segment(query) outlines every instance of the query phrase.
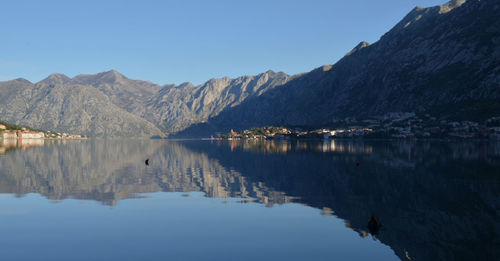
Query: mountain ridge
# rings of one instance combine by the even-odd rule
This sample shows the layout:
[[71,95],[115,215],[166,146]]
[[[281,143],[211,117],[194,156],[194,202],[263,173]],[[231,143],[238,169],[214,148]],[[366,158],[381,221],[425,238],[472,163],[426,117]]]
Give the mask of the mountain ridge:
[[[13,123],[40,128],[45,125],[50,129],[64,132],[68,130],[92,136],[163,136],[176,133],[201,133],[205,136],[215,132],[267,125],[289,125],[312,126],[323,125],[348,117],[363,119],[391,112],[431,113],[441,118],[460,117],[467,119],[495,116],[500,109],[500,64],[500,21],[495,17],[500,9],[498,1],[454,0],[443,5],[425,8],[416,7],[375,43],[361,42],[335,64],[322,66],[305,73],[291,75],[270,70],[257,75],[249,76],[213,78],[199,85],[190,83],[158,85],[147,81],[133,80],[114,70],[95,74],[83,74],[70,78],[63,74],[53,74],[37,83],[19,79],[0,83],[0,118]],[[50,126],[45,123],[42,114],[50,118]],[[78,102],[73,105],[66,101]],[[95,124],[87,123],[97,120]]]
[[[202,84],[194,86],[190,81],[178,85],[172,84],[166,84],[162,86],[146,81],[129,79],[124,75],[114,70],[93,74],[81,74],[71,78],[63,74],[55,73],[36,83],[23,79],[18,79],[0,82],[0,104],[4,105],[0,110],[0,116],[10,122],[27,125],[64,132],[77,132],[92,136],[137,136],[142,137],[163,136],[170,131],[181,130],[190,124],[205,120],[221,111],[227,106],[233,106],[250,96],[259,95],[267,88],[272,87],[277,84],[272,82],[275,78],[286,79],[288,75],[281,72],[268,71],[254,76],[241,76],[233,79],[228,77],[218,78],[213,78]],[[157,110],[162,111],[155,102],[160,102],[165,98],[171,101],[165,114],[169,117],[154,112]],[[72,95],[88,97],[97,108],[92,108],[90,113],[81,97],[72,97]],[[129,124],[136,124],[137,128],[146,130],[134,132]],[[87,123],[103,118],[103,121],[96,124]],[[171,97],[179,98],[182,102],[177,104]],[[60,100],[67,100],[78,101],[73,104]],[[71,126],[64,123],[71,122],[79,125]],[[217,96],[224,92],[224,100]],[[117,127],[110,126],[110,119]],[[123,126],[127,126],[128,131],[123,131]],[[176,111],[174,116],[168,110]],[[210,110],[203,107],[210,105]],[[191,119],[184,121],[187,117]]]
[[[495,15],[500,8],[499,2],[470,0],[445,13],[440,13],[441,5],[423,9],[417,8],[412,11],[392,29],[381,37],[379,41],[363,48],[356,48],[341,59],[327,71],[318,68],[300,76],[289,82],[286,88],[275,89],[267,93],[258,101],[247,101],[237,108],[231,109],[203,124],[192,126],[180,135],[207,135],[216,131],[226,132],[232,128],[236,130],[266,125],[311,126],[325,125],[349,117],[365,119],[391,112],[403,112],[430,113],[440,118],[460,118],[468,120],[482,120],[488,117],[497,116],[500,109],[500,51],[495,44],[500,42],[500,22]],[[409,21],[415,22],[407,26]]]

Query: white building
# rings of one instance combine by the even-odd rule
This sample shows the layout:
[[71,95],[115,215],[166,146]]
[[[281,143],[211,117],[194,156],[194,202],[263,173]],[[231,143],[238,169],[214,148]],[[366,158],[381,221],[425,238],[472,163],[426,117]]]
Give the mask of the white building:
[[18,134],[18,138],[21,139],[44,139],[44,137],[45,137],[43,132],[19,132]]
[[15,132],[6,131],[2,131],[0,137],[3,139],[17,139],[17,133]]

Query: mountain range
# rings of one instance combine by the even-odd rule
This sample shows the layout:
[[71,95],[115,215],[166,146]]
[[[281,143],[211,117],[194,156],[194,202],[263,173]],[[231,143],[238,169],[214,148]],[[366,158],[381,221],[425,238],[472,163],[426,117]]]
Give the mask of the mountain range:
[[339,119],[350,117],[361,119],[380,116],[390,112],[429,113],[437,117],[477,120],[500,115],[500,27],[500,2],[492,0],[454,0],[443,5],[427,8],[416,7],[393,28],[373,44],[362,42],[333,65],[325,65],[306,73],[294,75],[270,71],[254,76],[243,76],[235,79],[225,78],[213,79],[196,86],[190,83],[162,86],[146,81],[132,80],[113,70],[93,75],[79,75],[73,78],[60,74],[53,74],[38,83],[32,83],[24,79],[17,79],[0,83],[0,120],[41,129],[77,133],[92,136],[125,136],[143,137],[172,135],[183,136],[207,135],[217,132],[265,125],[310,126],[327,125]]

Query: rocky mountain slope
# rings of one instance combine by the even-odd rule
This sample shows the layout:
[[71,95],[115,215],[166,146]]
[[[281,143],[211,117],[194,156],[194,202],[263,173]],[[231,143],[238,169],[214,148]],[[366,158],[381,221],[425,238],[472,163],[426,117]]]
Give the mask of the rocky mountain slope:
[[162,136],[168,133],[179,131],[195,123],[203,122],[217,115],[226,108],[238,105],[244,100],[256,97],[269,90],[288,81],[291,76],[270,71],[256,76],[246,76],[233,79],[226,78],[212,79],[203,84],[195,86],[190,83],[185,83],[178,86],[172,85],[159,86],[150,82],[129,79],[115,70],[92,75],[79,75],[73,78],[60,74],[54,74],[35,84],[23,79],[18,79],[0,83],[0,119],[8,122],[61,132],[79,133],[92,136],[130,136],[141,137]]
[[287,83],[283,88],[277,88],[262,95],[259,99],[249,100],[236,107],[222,113],[205,124],[191,127],[185,134],[198,134],[204,131],[226,131],[231,128],[246,128],[259,125],[323,125],[346,117],[367,118],[397,111],[423,113],[429,113],[442,118],[457,118],[478,120],[497,115],[500,110],[500,22],[497,15],[500,11],[500,1],[454,0],[444,5],[427,8],[416,7],[404,19],[372,45],[362,42],[337,63],[332,66],[324,66],[295,78]]
[[46,83],[54,80],[59,77],[50,77],[36,85],[21,79],[0,83],[0,118],[7,122],[31,126],[38,129],[46,129],[61,132],[77,133],[94,136],[147,136],[159,135],[163,134],[155,125],[125,110],[112,102],[112,98],[93,86],[76,84]]
[[269,71],[255,76],[245,76],[233,79],[227,77],[218,79],[212,79],[198,86],[194,86],[189,83],[182,84],[178,86],[167,86],[160,90],[157,96],[153,97],[148,104],[148,114],[143,116],[153,122],[158,123],[160,127],[170,133],[183,130],[193,124],[207,121],[207,120],[220,114],[223,110],[236,107],[244,101],[253,99],[259,97],[266,92],[289,81],[293,77],[281,72],[277,72]]
[[254,76],[245,76],[234,79],[227,78],[213,79],[197,86],[190,83],[160,86],[150,82],[131,80],[115,71],[111,71],[92,75],[79,75],[73,78],[60,74],[54,74],[36,84],[20,79],[0,83],[0,119],[12,123],[63,132],[79,133],[92,136],[138,136],[145,137],[178,133],[182,135],[207,135],[216,132],[266,125],[326,125],[338,119],[353,117],[361,119],[379,116],[389,112],[404,112],[427,113],[443,118],[457,118],[477,120],[498,115],[500,108],[500,24],[500,2],[492,0],[454,0],[441,6],[426,8],[417,7],[377,42],[373,44],[362,42],[335,64],[320,67],[308,73],[291,76],[284,73],[270,71]]

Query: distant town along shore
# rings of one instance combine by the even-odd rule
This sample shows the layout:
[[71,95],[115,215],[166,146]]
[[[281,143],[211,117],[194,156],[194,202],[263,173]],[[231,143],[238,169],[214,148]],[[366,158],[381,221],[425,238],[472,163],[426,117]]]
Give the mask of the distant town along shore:
[[47,131],[36,130],[25,127],[22,127],[2,122],[0,122],[0,138],[5,140],[10,139],[85,139],[86,137],[78,134],[56,133],[55,132]]
[[241,139],[321,139],[344,138],[373,138],[396,139],[483,139],[500,140],[500,117],[493,117],[483,122],[439,120],[429,115],[417,116],[413,113],[391,113],[377,119],[362,120],[360,121],[350,118],[334,122],[331,126],[313,129],[298,128],[298,127],[269,126],[237,131],[232,130],[226,134],[219,134],[211,139],[224,139],[228,140]]

